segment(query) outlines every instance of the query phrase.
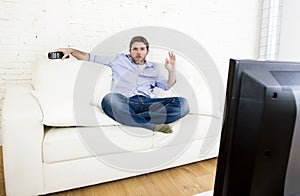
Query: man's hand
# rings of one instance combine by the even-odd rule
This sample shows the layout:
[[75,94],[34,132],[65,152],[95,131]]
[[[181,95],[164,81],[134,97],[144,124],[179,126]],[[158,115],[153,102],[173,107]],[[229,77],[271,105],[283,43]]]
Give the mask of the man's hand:
[[72,51],[72,48],[58,48],[60,49],[55,49],[54,52],[63,52],[64,56],[62,58],[63,61],[67,56],[71,55]]
[[176,68],[176,58],[174,54],[172,54],[174,53],[169,51],[168,53],[169,55],[169,60],[167,57],[165,60],[165,68],[170,72],[175,72]]
[[89,53],[84,52],[71,48],[60,48],[53,51],[57,52],[59,51],[64,53],[64,56],[62,58],[63,61],[68,55],[72,55],[73,56],[77,59],[80,60],[84,60],[88,61],[90,56]]
[[170,89],[176,82],[176,58],[174,54],[172,53],[174,52],[170,52],[168,53],[169,55],[169,60],[167,57],[165,60],[165,67],[169,72],[168,81],[168,85]]

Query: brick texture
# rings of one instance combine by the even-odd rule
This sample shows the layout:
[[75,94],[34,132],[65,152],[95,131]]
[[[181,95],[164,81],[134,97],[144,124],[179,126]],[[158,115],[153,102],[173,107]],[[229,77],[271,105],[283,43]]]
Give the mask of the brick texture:
[[43,1],[35,0],[0,0],[0,118],[4,94],[8,85],[19,85],[31,83],[32,65],[41,54],[46,56],[47,52],[59,47],[74,47],[81,50],[90,51],[100,42],[113,34],[133,27],[150,26],[161,26],[173,28],[189,35],[202,44],[212,57],[219,68],[225,84],[229,58],[257,58],[258,54],[259,35],[262,0],[241,1],[237,0],[184,0],[112,0],[108,1],[100,0],[47,0]]

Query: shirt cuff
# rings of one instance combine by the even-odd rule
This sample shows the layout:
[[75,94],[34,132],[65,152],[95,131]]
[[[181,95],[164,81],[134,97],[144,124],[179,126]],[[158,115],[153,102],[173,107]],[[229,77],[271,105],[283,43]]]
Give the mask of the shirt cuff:
[[95,62],[95,55],[90,53],[89,56],[89,61],[94,62]]

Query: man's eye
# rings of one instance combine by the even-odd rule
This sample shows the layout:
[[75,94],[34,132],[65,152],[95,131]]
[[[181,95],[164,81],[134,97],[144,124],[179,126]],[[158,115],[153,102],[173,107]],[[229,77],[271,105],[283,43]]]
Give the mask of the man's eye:
[[132,48],[132,50],[136,51],[140,49],[142,51],[146,50],[146,48],[144,47],[140,47],[142,48]]

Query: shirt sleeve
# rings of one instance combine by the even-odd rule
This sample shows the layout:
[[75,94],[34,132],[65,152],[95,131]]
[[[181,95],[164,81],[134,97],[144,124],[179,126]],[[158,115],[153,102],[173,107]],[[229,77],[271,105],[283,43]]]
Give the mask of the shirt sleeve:
[[168,85],[168,81],[164,75],[158,70],[158,74],[156,83],[156,87],[160,88],[164,90],[168,90],[170,89]]
[[110,64],[114,58],[115,57],[104,56],[100,55],[90,54],[90,56],[89,61],[101,64],[108,66],[112,66]]

